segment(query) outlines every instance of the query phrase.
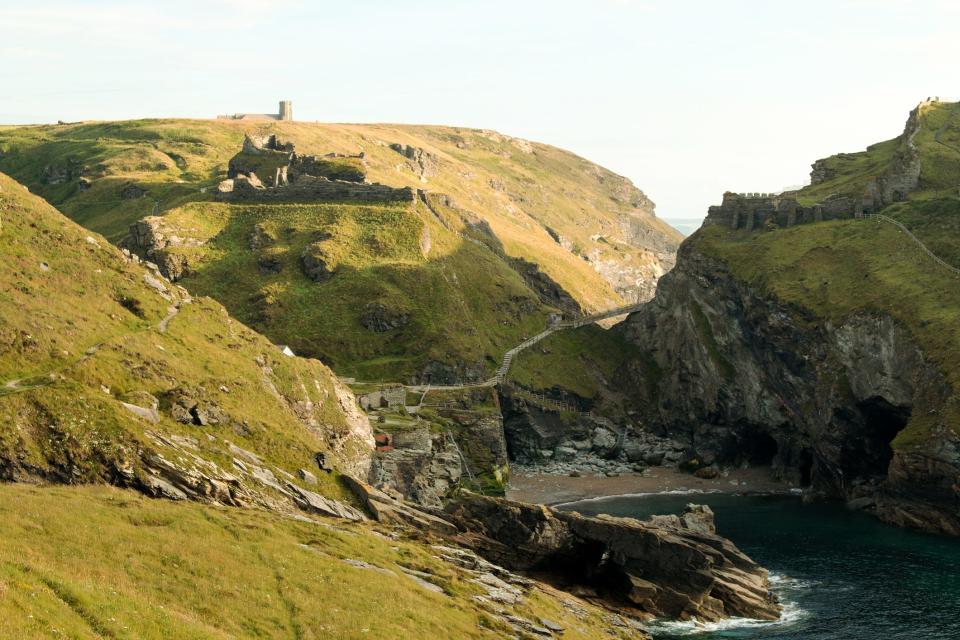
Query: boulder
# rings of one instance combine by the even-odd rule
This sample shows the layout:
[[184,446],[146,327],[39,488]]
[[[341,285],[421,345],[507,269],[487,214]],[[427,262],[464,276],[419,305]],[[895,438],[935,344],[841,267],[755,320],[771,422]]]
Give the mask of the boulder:
[[138,199],[144,197],[146,194],[146,190],[134,184],[127,184],[121,190],[120,195],[121,199],[127,200],[132,199]]
[[367,329],[376,333],[381,333],[393,330],[405,326],[409,319],[409,314],[400,311],[394,310],[381,303],[374,302],[367,304],[360,319],[361,324]]
[[334,275],[335,269],[329,266],[331,258],[321,242],[315,242],[310,244],[306,247],[301,255],[300,262],[302,273],[315,282],[322,282],[328,279]]
[[345,475],[341,477],[345,483],[363,503],[373,518],[379,522],[413,527],[420,530],[449,535],[457,533],[457,527],[446,520],[406,504],[398,499],[394,498],[364,482],[349,476]]

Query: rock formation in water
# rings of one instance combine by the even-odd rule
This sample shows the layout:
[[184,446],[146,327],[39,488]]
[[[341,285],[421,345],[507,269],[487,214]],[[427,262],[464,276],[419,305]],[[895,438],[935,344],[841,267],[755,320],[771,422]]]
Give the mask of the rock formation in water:
[[461,531],[454,539],[508,569],[526,572],[611,606],[642,615],[708,621],[734,616],[771,620],[779,618],[781,607],[769,590],[768,574],[732,543],[716,534],[710,508],[690,506],[682,516],[659,516],[650,521],[605,516],[589,517],[540,506],[482,497],[466,497],[449,503],[444,513]]

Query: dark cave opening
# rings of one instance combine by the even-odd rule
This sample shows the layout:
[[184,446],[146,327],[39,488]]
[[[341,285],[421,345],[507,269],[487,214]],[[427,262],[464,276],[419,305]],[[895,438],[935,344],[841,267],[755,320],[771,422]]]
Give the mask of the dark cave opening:
[[770,434],[763,431],[751,431],[742,438],[741,452],[744,459],[751,466],[770,466],[779,450],[778,443]]
[[864,419],[864,428],[857,442],[849,442],[845,445],[844,466],[848,472],[852,471],[855,476],[869,477],[886,476],[889,465],[893,457],[892,442],[898,433],[906,426],[911,414],[911,407],[892,404],[883,397],[875,396],[859,403],[858,408]]
[[807,449],[803,449],[800,453],[798,458],[797,465],[800,475],[800,487],[809,487],[812,483],[813,455],[811,451]]

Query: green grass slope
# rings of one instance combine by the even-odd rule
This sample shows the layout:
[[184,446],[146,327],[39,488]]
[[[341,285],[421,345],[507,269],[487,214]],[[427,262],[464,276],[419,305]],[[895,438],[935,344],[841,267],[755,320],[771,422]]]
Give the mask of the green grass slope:
[[526,388],[537,391],[555,390],[574,394],[584,399],[593,400],[604,390],[614,385],[619,368],[631,360],[640,356],[640,350],[617,331],[605,329],[595,324],[557,332],[517,356],[511,368],[509,380]]
[[[486,591],[466,572],[438,558],[436,550],[420,541],[334,520],[303,522],[256,510],[228,509],[144,498],[129,492],[104,487],[40,488],[21,485],[0,485],[0,636],[7,638],[227,639],[238,638],[328,639],[449,638],[475,639],[512,637],[516,631],[474,599]],[[638,637],[605,622],[604,611],[543,586],[528,592],[519,604],[498,606],[508,614],[538,622],[542,617],[564,626],[564,639]],[[416,583],[405,571],[420,572],[439,592]]]
[[[163,211],[189,200],[203,199],[199,189],[213,185],[225,175],[228,160],[238,152],[245,133],[275,133],[285,142],[294,142],[299,153],[331,153],[354,154],[363,151],[368,180],[394,185],[407,185],[450,194],[460,205],[486,220],[503,243],[507,254],[541,264],[546,272],[590,311],[613,306],[621,298],[582,256],[590,256],[592,260],[613,259],[632,266],[648,265],[673,252],[682,236],[652,214],[652,203],[626,179],[563,150],[483,130],[428,126],[320,124],[292,122],[253,123],[197,120],[147,120],[54,126],[0,127],[0,169],[26,184],[77,221],[115,241],[123,237],[129,224],[150,212],[156,200]],[[425,171],[392,148],[391,144],[410,145],[429,154],[429,166]],[[133,183],[148,190],[145,199],[122,200],[123,186]],[[81,177],[89,181],[89,188],[81,190]],[[557,242],[546,228],[562,239]]]
[[[217,298],[239,319],[300,353],[322,359],[342,374],[364,380],[405,380],[437,362],[451,379],[485,378],[494,370],[504,351],[543,328],[548,310],[514,270],[486,246],[451,233],[424,205],[282,204],[239,205],[219,203],[194,203],[169,211],[162,221],[187,240],[183,247],[170,250],[187,259],[191,273],[182,282],[194,292]],[[299,261],[306,247],[319,240],[331,276],[318,282],[306,276]],[[405,319],[401,327],[377,332],[362,323],[370,305],[377,305]],[[249,242],[256,228],[263,237],[269,237],[268,246],[252,249]],[[425,257],[420,242],[425,232],[430,236],[430,249]],[[259,264],[267,258],[275,267],[264,271]]]
[[[107,481],[137,484],[144,480],[140,466],[146,451],[164,452],[174,460],[195,454],[171,453],[155,435],[189,438],[197,456],[231,470],[231,444],[256,452],[279,469],[315,468],[314,454],[325,451],[348,466],[368,452],[369,427],[344,410],[352,406],[352,397],[325,366],[315,360],[285,357],[273,343],[230,318],[224,308],[209,298],[190,299],[183,290],[157,279],[147,268],[126,258],[102,237],[86,231],[0,173],[0,253],[5,263],[0,275],[0,449],[0,477],[9,479],[50,478],[75,482]],[[191,397],[211,417],[200,425],[175,419],[177,401]],[[334,496],[346,495],[333,476],[321,474],[321,491]],[[159,405],[155,417],[139,415],[125,404],[151,409],[155,401]]]
[[[157,211],[172,235],[191,239],[191,245],[171,249],[187,259],[191,267],[183,284],[196,293],[217,298],[237,318],[300,353],[322,358],[341,374],[366,380],[486,378],[505,350],[542,328],[550,303],[518,275],[517,259],[531,262],[589,312],[622,303],[622,296],[600,272],[615,263],[630,273],[654,274],[669,266],[680,235],[654,216],[652,203],[627,180],[568,152],[483,130],[424,126],[315,124],[294,122],[244,123],[225,121],[154,120],[31,127],[0,127],[0,168],[39,193],[77,222],[117,242],[123,239],[132,223]],[[211,188],[219,182],[247,134],[275,133],[283,142],[293,142],[300,153],[364,154],[363,158],[319,160],[366,171],[367,180],[449,194],[453,200],[412,206],[292,205],[246,205],[211,203]],[[300,272],[297,262],[305,246],[325,235],[333,236],[323,247],[334,254],[338,274],[323,283],[312,282]],[[361,326],[360,317],[372,302],[410,319],[402,328],[375,334]],[[249,235],[260,223],[277,241],[262,252],[249,250]],[[419,150],[418,160],[391,148],[391,144]],[[258,261],[272,259],[281,271],[265,273]],[[428,233],[429,252],[417,250]]]

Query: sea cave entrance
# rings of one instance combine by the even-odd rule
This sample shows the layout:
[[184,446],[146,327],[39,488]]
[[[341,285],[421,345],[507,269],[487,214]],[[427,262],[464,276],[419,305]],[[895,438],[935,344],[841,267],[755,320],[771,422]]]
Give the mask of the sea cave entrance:
[[848,473],[852,472],[854,476],[871,477],[886,476],[893,455],[892,442],[896,436],[906,425],[911,415],[911,406],[895,405],[882,397],[876,396],[860,402],[857,406],[864,420],[864,428],[844,445],[844,468]]

